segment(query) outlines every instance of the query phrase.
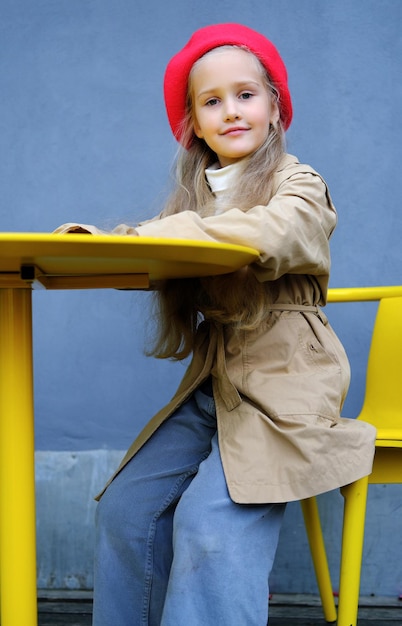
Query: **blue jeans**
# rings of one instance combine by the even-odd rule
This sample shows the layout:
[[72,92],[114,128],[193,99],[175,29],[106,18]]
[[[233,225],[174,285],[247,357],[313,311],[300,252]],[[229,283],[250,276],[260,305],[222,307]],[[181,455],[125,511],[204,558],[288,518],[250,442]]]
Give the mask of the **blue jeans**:
[[285,504],[243,505],[233,503],[228,494],[219,452],[214,400],[198,390],[192,398],[164,423],[117,476],[105,492],[97,508],[94,607],[93,626],[102,626],[266,626],[268,617],[268,579],[275,555]]

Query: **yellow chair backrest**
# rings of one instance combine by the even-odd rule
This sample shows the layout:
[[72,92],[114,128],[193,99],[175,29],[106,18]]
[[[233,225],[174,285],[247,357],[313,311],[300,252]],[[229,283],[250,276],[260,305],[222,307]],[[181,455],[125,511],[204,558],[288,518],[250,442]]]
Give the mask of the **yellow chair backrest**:
[[402,441],[402,297],[391,297],[380,300],[373,332],[367,369],[366,388],[364,403],[359,418],[371,423],[378,428],[378,439],[393,439]]

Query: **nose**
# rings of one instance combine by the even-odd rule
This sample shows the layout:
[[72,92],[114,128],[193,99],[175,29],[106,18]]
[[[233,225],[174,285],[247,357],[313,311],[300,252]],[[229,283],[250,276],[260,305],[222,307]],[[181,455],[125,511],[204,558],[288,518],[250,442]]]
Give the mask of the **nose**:
[[239,105],[237,100],[233,98],[228,98],[225,102],[224,113],[224,117],[225,121],[231,121],[229,120],[239,119],[241,116]]

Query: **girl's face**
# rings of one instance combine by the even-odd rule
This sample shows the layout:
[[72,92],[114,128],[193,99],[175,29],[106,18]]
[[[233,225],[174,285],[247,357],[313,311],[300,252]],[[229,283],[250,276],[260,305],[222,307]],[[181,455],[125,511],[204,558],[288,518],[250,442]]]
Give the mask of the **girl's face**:
[[190,87],[193,105],[194,131],[197,137],[202,138],[217,155],[221,167],[231,164],[255,152],[264,142],[267,137],[270,124],[277,124],[279,120],[279,108],[268,91],[262,70],[256,57],[245,50],[233,48],[218,48],[198,61],[192,70]]

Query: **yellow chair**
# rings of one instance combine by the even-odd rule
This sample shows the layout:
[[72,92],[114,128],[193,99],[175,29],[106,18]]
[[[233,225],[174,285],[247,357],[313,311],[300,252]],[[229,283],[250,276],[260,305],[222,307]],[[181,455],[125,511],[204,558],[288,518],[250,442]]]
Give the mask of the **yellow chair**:
[[[338,626],[356,626],[357,620],[367,492],[369,483],[402,483],[402,286],[388,287],[338,289],[329,290],[329,302],[346,302],[370,300],[380,300],[373,332],[367,368],[366,389],[363,406],[358,418],[374,425],[377,429],[376,450],[372,474],[340,489],[344,499],[344,510],[341,561],[339,583]],[[317,505],[315,497],[301,502],[308,537],[325,617],[328,622],[336,622],[336,611]]]

